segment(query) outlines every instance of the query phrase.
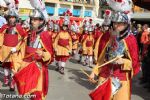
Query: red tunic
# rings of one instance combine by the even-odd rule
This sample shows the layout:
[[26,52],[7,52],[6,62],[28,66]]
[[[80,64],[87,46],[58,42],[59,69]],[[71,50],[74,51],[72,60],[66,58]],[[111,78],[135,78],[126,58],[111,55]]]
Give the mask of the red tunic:
[[[138,54],[139,54],[138,48],[137,44],[136,39],[133,35],[129,35],[126,39],[125,37],[125,42],[129,51],[129,54],[131,58],[132,62],[133,75],[136,75],[140,70],[140,63]],[[114,69],[113,75],[117,77],[121,80],[126,80],[127,76],[126,78],[126,71],[121,70],[121,66],[119,65],[111,65],[109,64],[101,68],[101,71],[99,75],[102,77],[106,78],[110,76],[111,68],[111,66],[115,66],[113,67]],[[100,42],[99,49],[99,53],[101,53],[104,47],[105,48],[106,46],[108,45],[106,45],[109,40],[106,36],[104,39],[103,37],[101,41]]]
[[[36,67],[38,67],[36,63],[35,62],[37,61],[42,63],[42,70],[41,68],[42,72],[42,78],[43,76],[42,85],[42,91],[44,95],[45,96],[48,92],[48,69],[46,63],[47,65],[47,62],[43,62],[41,58],[37,55],[35,54],[31,57],[24,59],[24,61],[31,62],[30,64],[29,64],[24,68],[16,74],[14,76],[15,81],[16,79],[18,89],[20,94],[24,94],[28,92],[34,88],[36,87],[38,78],[39,78],[39,69]],[[40,34],[40,38],[42,42],[43,45],[42,45],[46,51],[50,53],[51,57],[51,63],[53,60],[53,54],[52,39],[51,35],[46,31],[45,31]],[[27,47],[26,48],[26,52],[27,54],[34,53],[35,53],[36,49],[37,48]],[[29,59],[33,57],[34,56],[37,59],[34,61],[31,59]],[[22,83],[26,83],[23,85],[22,87]],[[34,72],[34,76],[32,75]],[[34,77],[29,77],[32,76]],[[35,70],[32,70],[33,69]],[[33,83],[35,84],[32,84]]]
[[[10,34],[4,33],[4,39],[3,44],[6,46],[11,47],[15,47],[18,43],[18,35],[19,34],[21,37],[23,37],[27,36],[27,34],[23,29],[20,24],[17,24],[15,27],[17,32],[18,34],[13,34]],[[0,31],[0,33],[3,33],[6,29],[10,27],[8,24],[4,24],[6,25],[3,25]]]

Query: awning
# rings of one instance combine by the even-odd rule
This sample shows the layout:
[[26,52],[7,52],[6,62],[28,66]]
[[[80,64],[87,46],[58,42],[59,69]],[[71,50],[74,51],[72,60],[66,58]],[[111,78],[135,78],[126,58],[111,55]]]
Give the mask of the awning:
[[135,19],[143,19],[141,18],[146,19],[150,19],[150,13],[146,12],[148,13],[144,12],[143,13],[141,12],[137,13],[134,13],[132,17]]
[[142,12],[144,13],[140,12],[138,13],[134,13],[132,17],[132,20],[134,20],[142,22],[150,22],[150,13],[146,12]]
[[150,10],[150,0],[133,0],[134,4],[140,7]]
[[20,20],[25,20],[29,18],[29,16],[22,16],[18,17],[22,19]]

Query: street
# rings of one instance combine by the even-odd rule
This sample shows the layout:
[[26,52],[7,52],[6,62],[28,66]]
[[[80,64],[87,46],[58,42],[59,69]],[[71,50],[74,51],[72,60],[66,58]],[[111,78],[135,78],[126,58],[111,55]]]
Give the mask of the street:
[[[92,89],[94,89],[95,86],[92,84],[88,82],[86,75],[85,75],[81,72],[80,68],[84,68],[88,74],[89,72],[90,74],[91,69],[87,67],[83,66],[82,65],[77,63],[75,60],[71,59],[67,62],[67,65],[65,71],[65,75],[61,75],[61,74],[55,71],[55,67],[53,62],[53,64],[49,66],[49,91],[46,100],[90,100],[90,98],[88,95]],[[143,86],[139,85],[139,81],[138,78],[139,78],[141,73],[136,77],[134,78],[132,84],[133,82],[132,89],[132,100],[150,100],[150,93],[148,93],[146,89],[145,89],[141,87]],[[2,86],[1,90],[0,91],[1,94],[16,94],[16,92],[9,92],[9,88],[7,87]],[[8,98],[6,99],[2,98],[4,99],[0,99],[1,100],[18,100],[16,99],[11,99],[13,98],[8,99]],[[3,77],[2,73],[0,79],[0,80],[2,84]],[[2,67],[1,70],[2,72]]]

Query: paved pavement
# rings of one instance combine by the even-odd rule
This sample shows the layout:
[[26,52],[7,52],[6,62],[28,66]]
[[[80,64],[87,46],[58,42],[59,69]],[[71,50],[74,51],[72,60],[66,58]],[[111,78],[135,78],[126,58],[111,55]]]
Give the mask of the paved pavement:
[[[89,83],[86,76],[80,71],[80,68],[84,68],[87,72],[88,73],[90,73],[91,69],[87,67],[83,66],[75,61],[71,59],[66,63],[65,75],[62,75],[57,72],[54,70],[55,68],[54,64],[50,65],[49,68],[49,80],[50,78],[49,85],[49,91],[46,100],[90,100],[89,96],[88,95],[95,86],[94,85]],[[148,93],[146,89],[142,88],[141,84],[140,86],[138,78],[140,77],[140,73],[135,79],[134,77],[132,84],[133,82],[132,89],[132,100],[150,100],[150,93]],[[2,94],[16,94],[16,92],[9,92],[7,87],[2,86],[0,92]],[[2,82],[2,78],[3,76],[1,73],[0,75],[0,82]],[[1,100],[18,100],[16,99],[0,99]],[[2,68],[0,68],[0,71],[2,71]]]

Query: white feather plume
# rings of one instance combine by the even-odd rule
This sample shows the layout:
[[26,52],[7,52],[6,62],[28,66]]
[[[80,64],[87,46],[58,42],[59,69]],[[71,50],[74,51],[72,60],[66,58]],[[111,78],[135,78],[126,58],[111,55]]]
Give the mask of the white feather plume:
[[115,1],[117,0],[106,0],[108,4],[113,10],[123,12],[131,11],[132,9],[132,4],[133,6],[132,0],[123,0],[120,2]]
[[45,2],[44,4],[43,0],[29,0],[31,4],[31,6],[35,8],[35,9],[39,9],[43,14],[46,20],[48,20],[48,16],[45,6]]
[[7,7],[6,2],[3,0],[0,1],[0,6],[5,7]]
[[9,9],[16,9],[15,2],[14,0],[4,0]]

